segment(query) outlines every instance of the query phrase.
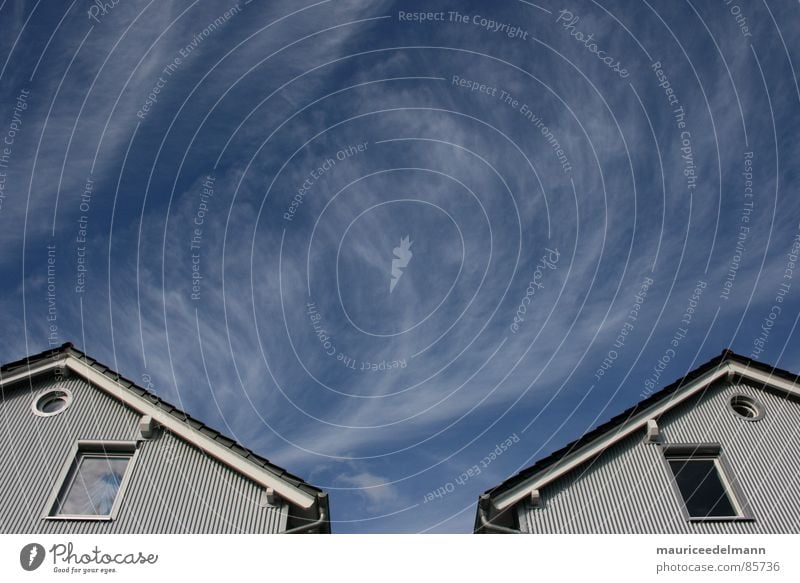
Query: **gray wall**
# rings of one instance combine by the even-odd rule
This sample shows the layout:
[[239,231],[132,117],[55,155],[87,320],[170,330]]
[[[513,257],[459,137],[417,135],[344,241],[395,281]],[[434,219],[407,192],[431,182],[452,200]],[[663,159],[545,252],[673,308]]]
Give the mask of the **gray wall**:
[[[532,509],[526,502],[517,507],[522,531],[537,533],[745,533],[771,532],[796,533],[800,531],[800,404],[784,395],[758,389],[738,382],[734,384],[721,382],[664,415],[658,422],[666,443],[716,442],[721,444],[723,456],[732,470],[755,518],[754,522],[687,522],[681,510],[681,500],[670,483],[671,475],[664,463],[661,446],[643,443],[644,432],[638,432],[614,445],[594,459],[540,489],[544,508]],[[765,416],[757,421],[747,421],[737,417],[728,407],[729,398],[739,392],[756,398],[764,406]]]
[[0,493],[0,533],[266,533],[286,529],[286,508],[259,507],[260,488],[184,441],[164,432],[156,440],[142,442],[135,462],[127,470],[132,473],[114,521],[58,521],[42,519],[47,501],[77,440],[137,440],[140,415],[74,376],[59,383],[72,391],[74,399],[69,409],[53,417],[43,418],[32,414],[31,404],[35,394],[48,386],[57,386],[52,380],[34,380],[33,391],[27,380],[0,393]]

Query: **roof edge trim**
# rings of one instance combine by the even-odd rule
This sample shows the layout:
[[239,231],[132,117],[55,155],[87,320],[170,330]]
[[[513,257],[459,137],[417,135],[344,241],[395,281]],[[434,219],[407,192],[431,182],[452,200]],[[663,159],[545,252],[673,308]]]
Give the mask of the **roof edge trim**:
[[282,480],[278,477],[232,452],[215,441],[194,429],[121,386],[89,365],[69,354],[66,360],[67,367],[88,380],[114,397],[140,412],[148,414],[161,425],[204,451],[222,463],[264,486],[273,488],[275,492],[288,501],[304,509],[312,508],[316,501],[316,497]]
[[50,360],[46,363],[33,366],[29,365],[19,371],[7,376],[0,375],[0,387],[4,387],[7,385],[13,384],[24,378],[30,377],[47,371],[53,368],[63,368],[66,364],[66,356],[61,356],[55,360]]
[[704,389],[717,380],[732,373],[762,384],[771,386],[800,398],[800,390],[796,383],[772,374],[768,374],[734,360],[725,360],[715,369],[687,384],[682,389],[636,414],[614,431],[607,433],[578,449],[553,466],[544,469],[540,474],[536,474],[512,488],[494,497],[491,501],[496,510],[501,511],[518,502],[535,490],[544,486],[595,456],[610,446],[645,426],[649,419],[660,415]]
[[31,376],[43,373],[55,368],[68,368],[98,388],[140,413],[150,415],[153,419],[176,435],[197,447],[221,463],[263,486],[272,488],[276,493],[289,502],[304,509],[312,508],[317,501],[317,497],[283,480],[278,476],[231,451],[207,436],[168,414],[145,399],[128,390],[123,386],[73,355],[68,353],[59,358],[37,366],[28,366],[1,379],[0,386],[5,386]]

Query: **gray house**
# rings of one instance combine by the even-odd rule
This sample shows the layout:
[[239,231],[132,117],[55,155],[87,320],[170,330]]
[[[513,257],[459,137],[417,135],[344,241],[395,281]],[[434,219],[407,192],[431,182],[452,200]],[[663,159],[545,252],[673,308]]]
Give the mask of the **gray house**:
[[61,347],[0,367],[0,490],[0,533],[104,534],[109,533],[232,533],[331,532],[326,494],[200,422],[84,354],[68,343]]
[[799,377],[727,351],[626,411],[483,494],[479,500],[474,531],[480,533],[800,533],[800,390]]

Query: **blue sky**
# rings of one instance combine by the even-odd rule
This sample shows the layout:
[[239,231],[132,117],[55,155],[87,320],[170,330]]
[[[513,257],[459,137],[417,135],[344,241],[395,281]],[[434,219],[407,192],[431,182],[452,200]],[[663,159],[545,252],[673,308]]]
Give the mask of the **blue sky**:
[[1,361],[10,361],[67,341],[330,493],[334,532],[469,532],[478,494],[728,348],[798,372],[800,285],[794,263],[800,240],[798,189],[798,4],[794,2],[526,2],[258,1],[90,3],[0,1],[0,177]]

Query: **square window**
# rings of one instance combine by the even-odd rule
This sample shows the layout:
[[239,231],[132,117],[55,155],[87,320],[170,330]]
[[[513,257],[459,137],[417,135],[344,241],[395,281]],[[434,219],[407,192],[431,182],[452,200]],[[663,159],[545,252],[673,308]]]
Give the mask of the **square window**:
[[748,519],[744,512],[740,493],[731,482],[726,471],[726,466],[721,459],[719,445],[671,445],[666,447],[665,452],[666,461],[671,471],[674,485],[684,504],[685,511],[690,520],[721,520]]
[[50,506],[50,517],[73,518],[111,518],[124,480],[134,454],[134,447],[128,446],[98,444],[94,445],[79,444],[77,451],[63,480],[54,501]]
[[669,463],[679,490],[683,498],[690,517],[697,518],[738,516],[730,496],[722,481],[715,459],[671,459]]

